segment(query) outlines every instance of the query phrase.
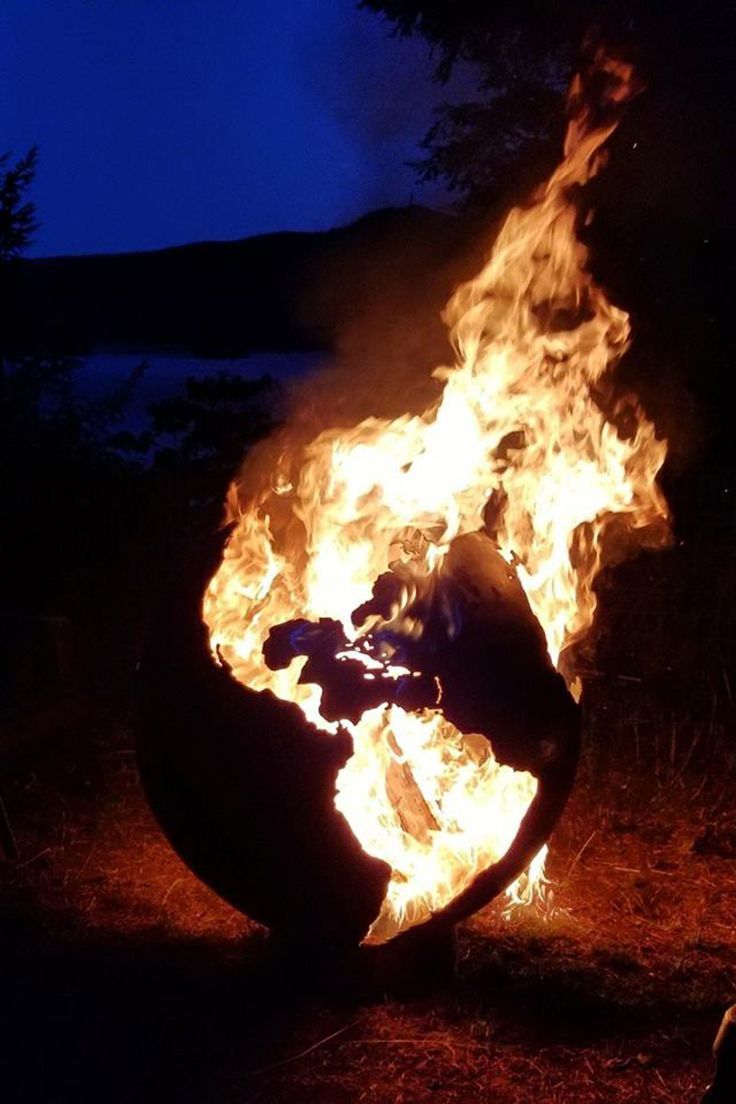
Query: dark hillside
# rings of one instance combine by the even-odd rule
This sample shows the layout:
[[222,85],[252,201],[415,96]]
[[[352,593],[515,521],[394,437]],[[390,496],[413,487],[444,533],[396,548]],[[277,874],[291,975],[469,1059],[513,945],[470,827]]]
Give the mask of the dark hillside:
[[[197,355],[243,355],[255,351],[332,347],[335,333],[357,313],[373,288],[405,298],[415,289],[436,286],[437,312],[453,287],[446,268],[473,236],[466,220],[416,207],[377,211],[346,227],[319,233],[282,232],[229,242],[205,242],[148,252],[50,258],[22,262],[28,309],[34,318],[40,314],[50,335],[69,350],[82,353],[92,350],[179,351]],[[438,271],[446,273],[439,281],[431,275]]]

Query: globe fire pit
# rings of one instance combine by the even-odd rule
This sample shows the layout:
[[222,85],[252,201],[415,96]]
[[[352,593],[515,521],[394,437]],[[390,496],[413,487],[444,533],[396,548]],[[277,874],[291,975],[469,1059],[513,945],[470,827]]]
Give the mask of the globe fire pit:
[[629,343],[628,317],[611,303],[586,269],[587,251],[576,234],[579,191],[601,164],[601,150],[633,88],[630,66],[599,53],[571,87],[564,159],[528,206],[511,210],[480,275],[457,291],[445,311],[457,362],[434,373],[438,397],[427,408],[394,418],[324,424],[310,436],[296,419],[250,456],[228,498],[228,527],[174,584],[152,629],[142,669],[141,773],[151,804],[170,841],[195,872],[224,898],[288,942],[335,950],[402,942],[447,929],[503,893],[520,905],[543,893],[545,846],[573,786],[579,743],[578,682],[561,656],[589,630],[595,611],[594,579],[610,555],[661,532],[668,511],[655,480],[666,450],[634,398],[616,396],[611,373]]

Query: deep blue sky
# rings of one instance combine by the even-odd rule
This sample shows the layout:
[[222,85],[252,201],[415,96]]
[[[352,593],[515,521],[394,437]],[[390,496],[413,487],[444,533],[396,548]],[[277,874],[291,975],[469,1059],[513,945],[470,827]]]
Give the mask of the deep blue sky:
[[415,172],[405,165],[430,121],[432,107],[444,94],[431,83],[432,62],[424,42],[390,37],[391,26],[347,0],[2,0],[0,7],[0,150],[40,145],[41,163],[34,195],[42,224],[33,252],[37,255],[147,248],[200,239],[229,238],[279,229],[320,229],[345,222],[376,206],[414,201],[442,202],[441,192],[416,186]]

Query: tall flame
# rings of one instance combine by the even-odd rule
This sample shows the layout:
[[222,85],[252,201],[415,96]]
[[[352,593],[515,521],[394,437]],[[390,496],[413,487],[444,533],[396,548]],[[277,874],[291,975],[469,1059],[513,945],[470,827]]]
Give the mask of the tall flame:
[[[574,79],[569,99],[570,118],[562,162],[530,205],[510,211],[481,273],[454,293],[445,313],[456,355],[456,364],[433,373],[444,384],[440,399],[421,413],[324,430],[304,447],[287,436],[277,465],[244,500],[237,485],[230,490],[229,515],[236,525],[222,562],[204,597],[204,613],[213,649],[243,684],[299,704],[308,720],[331,732],[336,727],[320,715],[321,689],[299,684],[300,662],[275,672],[267,667],[261,650],[271,628],[297,617],[338,619],[351,639],[357,638],[350,613],[369,598],[375,581],[395,559],[411,559],[414,571],[435,572],[454,537],[483,528],[486,505],[494,500],[496,544],[514,565],[533,611],[545,631],[552,661],[591,626],[596,604],[593,583],[601,565],[604,538],[615,517],[633,532],[667,516],[667,506],[655,481],[667,448],[636,403],[629,407],[630,432],[622,436],[595,397],[627,347],[630,327],[627,314],[610,303],[587,269],[587,249],[576,237],[577,212],[570,190],[587,182],[601,165],[601,147],[615,127],[615,109],[633,93],[631,68],[599,53],[593,68],[604,84],[598,100],[605,122],[596,121],[581,76]],[[486,741],[460,732],[437,711],[408,712],[394,705],[367,710],[357,723],[342,721],[353,737],[354,753],[339,775],[335,803],[367,853],[384,859],[393,871],[382,909],[366,938],[378,943],[421,921],[454,898],[507,850],[537,789],[534,776],[497,763]],[[421,801],[422,817],[407,815],[397,796],[397,771]],[[530,896],[543,880],[544,852],[512,894]]]

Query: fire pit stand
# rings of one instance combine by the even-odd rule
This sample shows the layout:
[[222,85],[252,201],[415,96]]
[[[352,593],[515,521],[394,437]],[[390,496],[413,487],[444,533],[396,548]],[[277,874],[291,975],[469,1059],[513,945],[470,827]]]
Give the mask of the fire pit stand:
[[[495,701],[493,723],[509,722],[503,738],[492,744],[497,759],[537,775],[538,790],[508,851],[432,918],[380,947],[359,947],[382,904],[391,871],[386,863],[365,853],[334,801],[337,774],[353,752],[348,734],[329,735],[310,725],[296,705],[241,685],[212,655],[200,611],[202,595],[221,558],[226,534],[220,534],[210,547],[193,557],[171,586],[152,625],[140,670],[140,717],[138,749],[141,776],[151,806],[173,847],[204,882],[245,914],[269,927],[280,945],[302,961],[357,962],[356,950],[368,976],[386,961],[390,974],[399,960],[411,961],[443,963],[445,972],[452,960],[452,928],[498,895],[523,872],[550,835],[569,795],[578,759],[579,712],[547,658],[541,631],[513,585],[503,584],[489,553],[490,542],[480,534],[455,553],[454,577],[460,586],[491,586],[496,607],[457,641],[446,676],[463,731],[480,731],[476,719]],[[486,676],[469,704],[466,677],[480,665]],[[523,722],[511,722],[515,702]]]

